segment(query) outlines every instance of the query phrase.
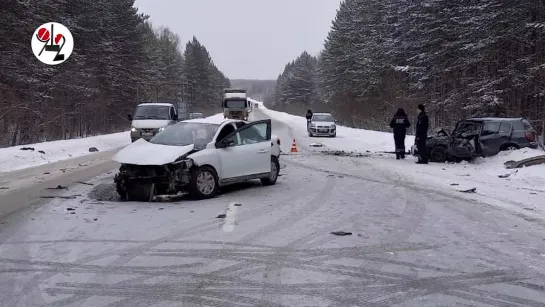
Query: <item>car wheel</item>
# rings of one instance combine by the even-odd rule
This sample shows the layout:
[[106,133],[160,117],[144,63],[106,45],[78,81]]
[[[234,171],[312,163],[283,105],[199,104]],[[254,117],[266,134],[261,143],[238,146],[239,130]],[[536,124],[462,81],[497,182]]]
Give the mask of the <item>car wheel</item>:
[[336,137],[336,133],[334,133],[331,137],[335,138]]
[[437,162],[441,163],[446,162],[447,158],[447,154],[446,149],[444,146],[436,146],[431,150],[430,155],[430,157],[432,162]]
[[218,184],[218,177],[216,171],[212,167],[206,166],[201,166],[203,167],[196,168],[192,170],[191,180],[190,187],[190,193],[193,198],[200,199],[206,199],[213,198],[217,193],[219,189]]
[[309,137],[313,137],[313,134],[310,132],[308,132],[308,135]]
[[279,161],[278,161],[277,157],[273,156],[271,158],[271,172],[269,177],[261,179],[261,183],[266,186],[274,185],[276,182],[278,178],[280,167]]

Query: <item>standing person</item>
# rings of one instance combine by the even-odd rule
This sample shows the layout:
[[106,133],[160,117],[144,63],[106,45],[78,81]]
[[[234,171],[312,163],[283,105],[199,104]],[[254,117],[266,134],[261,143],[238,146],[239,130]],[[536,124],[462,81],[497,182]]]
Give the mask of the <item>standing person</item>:
[[307,130],[308,130],[310,123],[311,119],[313,115],[312,111],[309,109],[308,109],[306,114],[307,124]]
[[393,130],[395,146],[396,158],[397,160],[405,158],[405,141],[407,128],[409,128],[411,124],[410,123],[407,115],[403,108],[398,108],[398,109],[391,121],[390,126]]
[[416,128],[416,143],[418,154],[418,158],[417,164],[428,164],[428,152],[426,144],[429,125],[429,119],[425,111],[425,105],[419,104],[417,108],[419,113]]

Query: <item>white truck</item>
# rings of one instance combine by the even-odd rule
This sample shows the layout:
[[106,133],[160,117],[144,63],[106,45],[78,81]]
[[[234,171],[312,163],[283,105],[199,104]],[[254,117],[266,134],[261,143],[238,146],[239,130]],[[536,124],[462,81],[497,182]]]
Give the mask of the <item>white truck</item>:
[[224,89],[224,98],[222,104],[224,111],[224,118],[243,120],[247,121],[249,114],[251,111],[251,105],[248,99],[246,89]]

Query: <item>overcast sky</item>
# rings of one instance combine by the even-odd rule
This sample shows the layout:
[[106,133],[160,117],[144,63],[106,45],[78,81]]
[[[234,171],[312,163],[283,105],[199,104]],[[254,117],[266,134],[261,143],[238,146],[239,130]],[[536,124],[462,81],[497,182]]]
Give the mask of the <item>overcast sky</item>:
[[184,45],[194,34],[209,51],[216,65],[231,79],[276,79],[288,62],[295,59],[303,50],[316,55],[323,47],[323,42],[326,37],[341,0],[143,0],[136,0],[135,4],[141,12],[148,14],[153,24],[166,26],[179,35]]

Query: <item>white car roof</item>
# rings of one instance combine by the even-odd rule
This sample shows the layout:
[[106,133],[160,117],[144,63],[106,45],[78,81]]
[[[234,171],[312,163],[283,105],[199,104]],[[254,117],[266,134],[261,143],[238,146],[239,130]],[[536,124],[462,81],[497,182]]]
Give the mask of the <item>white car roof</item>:
[[161,106],[173,106],[173,104],[169,103],[140,103],[142,104],[138,104],[138,106],[148,106],[152,105]]

